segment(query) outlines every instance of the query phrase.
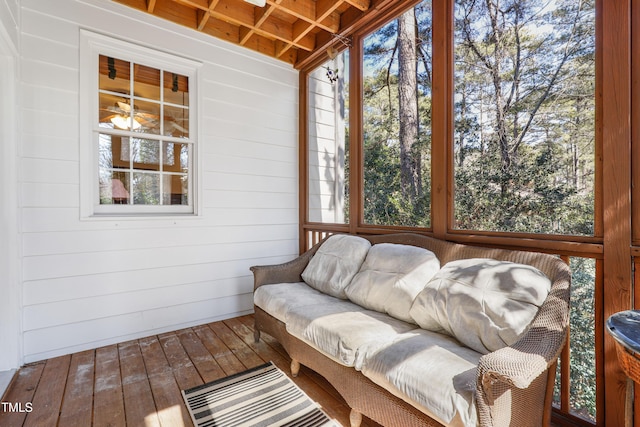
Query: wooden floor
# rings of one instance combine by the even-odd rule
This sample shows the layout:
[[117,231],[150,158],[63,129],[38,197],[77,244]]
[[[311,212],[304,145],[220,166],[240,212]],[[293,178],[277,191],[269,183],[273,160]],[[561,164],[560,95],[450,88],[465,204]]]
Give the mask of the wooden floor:
[[[282,347],[265,333],[257,345],[253,339],[253,316],[236,318],[59,357],[27,365],[20,369],[2,399],[3,405],[0,409],[0,427],[32,426],[146,426],[193,426],[180,391],[272,361],[288,374],[290,360]],[[295,381],[312,399],[321,404],[326,413],[344,426],[349,427],[349,408],[335,391],[322,377],[304,367]],[[377,423],[364,419],[363,426],[376,427]],[[13,405],[12,411],[8,410],[7,402]]]

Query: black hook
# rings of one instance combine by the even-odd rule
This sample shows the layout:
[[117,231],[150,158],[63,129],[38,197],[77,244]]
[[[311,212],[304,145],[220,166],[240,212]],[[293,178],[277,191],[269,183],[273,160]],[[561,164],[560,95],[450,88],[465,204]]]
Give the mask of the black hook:
[[115,62],[114,58],[110,57],[107,58],[108,63],[108,67],[109,71],[108,76],[112,80],[116,78],[116,73]]

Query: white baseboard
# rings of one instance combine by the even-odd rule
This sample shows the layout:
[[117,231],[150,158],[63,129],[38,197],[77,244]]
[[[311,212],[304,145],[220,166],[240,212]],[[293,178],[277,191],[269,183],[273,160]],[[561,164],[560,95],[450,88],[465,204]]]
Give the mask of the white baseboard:
[[1,371],[0,374],[0,397],[4,396],[4,394],[11,381],[13,377],[16,372],[15,368],[14,370],[5,371]]

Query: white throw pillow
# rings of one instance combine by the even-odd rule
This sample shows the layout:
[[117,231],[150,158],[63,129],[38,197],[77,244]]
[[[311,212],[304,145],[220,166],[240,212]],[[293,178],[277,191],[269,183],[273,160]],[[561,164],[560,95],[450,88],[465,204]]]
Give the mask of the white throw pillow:
[[346,290],[347,297],[360,306],[373,310],[386,313],[398,319],[415,324],[409,313],[412,304],[415,298],[428,282],[440,269],[440,263],[435,254],[429,250],[419,247],[407,245],[386,243],[380,243],[371,247],[362,266]]
[[411,308],[410,313],[415,322],[423,328],[432,331],[448,333],[470,348],[485,354],[513,344],[524,334],[550,291],[551,282],[544,274],[532,266],[488,259],[464,259],[447,263],[416,298]]
[[346,299],[345,289],[357,272],[362,264],[371,245],[369,241],[361,237],[350,235],[332,235],[322,244],[309,262],[302,274],[303,280],[310,286],[323,293],[339,298]]

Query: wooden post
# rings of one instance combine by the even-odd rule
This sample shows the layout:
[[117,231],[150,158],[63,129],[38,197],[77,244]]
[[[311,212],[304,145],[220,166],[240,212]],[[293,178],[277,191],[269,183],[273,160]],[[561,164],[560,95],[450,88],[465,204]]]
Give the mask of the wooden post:
[[[598,70],[601,81],[602,105],[602,177],[603,186],[604,276],[604,319],[617,312],[630,308],[632,275],[630,246],[631,242],[631,152],[630,147],[631,133],[630,118],[631,110],[630,81],[631,33],[630,22],[631,0],[601,1],[599,7],[601,23],[601,55],[598,59]],[[613,339],[605,334],[603,351],[604,361],[604,426],[624,426],[626,378],[618,363]]]
[[452,130],[453,124],[451,120],[452,109],[451,100],[452,95],[451,82],[453,75],[453,46],[453,4],[451,0],[432,3],[433,23],[433,74],[432,95],[433,99],[432,120],[432,225],[434,236],[440,238],[444,238],[449,228],[453,210],[449,208],[450,193],[453,189],[453,172],[449,156],[453,149],[452,138]]

